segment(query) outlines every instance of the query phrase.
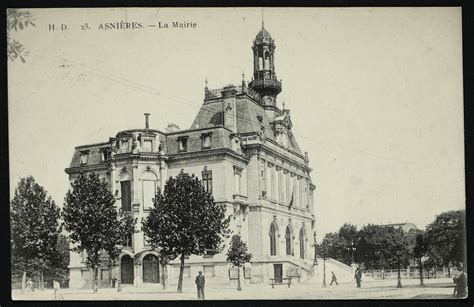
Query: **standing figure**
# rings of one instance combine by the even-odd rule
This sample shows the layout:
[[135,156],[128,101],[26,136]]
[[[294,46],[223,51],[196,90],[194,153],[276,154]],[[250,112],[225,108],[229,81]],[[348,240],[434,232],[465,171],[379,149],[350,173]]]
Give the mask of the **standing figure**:
[[54,288],[53,296],[53,300],[62,300],[64,299],[63,296],[60,291],[60,283],[58,281],[54,280],[53,281],[53,290]]
[[330,285],[331,287],[334,281],[337,286],[338,284],[337,279],[335,274],[332,270],[331,272],[332,276],[332,279]]
[[31,291],[32,292],[34,291],[33,284],[32,280],[29,277],[26,283],[26,287],[27,291]]
[[361,287],[361,283],[362,273],[360,269],[361,268],[357,268],[355,272],[355,277],[357,285],[357,288],[360,288]]
[[205,299],[204,289],[205,283],[205,278],[202,274],[202,271],[199,271],[199,274],[196,278],[195,282],[197,286],[197,291],[198,299]]
[[464,298],[466,295],[466,286],[467,280],[466,276],[462,267],[459,267],[458,270],[459,272],[454,279],[455,284],[456,283],[454,292],[453,296],[461,298]]

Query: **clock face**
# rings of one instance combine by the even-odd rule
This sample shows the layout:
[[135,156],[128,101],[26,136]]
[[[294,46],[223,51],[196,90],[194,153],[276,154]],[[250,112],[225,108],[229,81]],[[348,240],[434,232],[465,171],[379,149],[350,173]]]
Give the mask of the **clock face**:
[[268,104],[272,104],[272,100],[273,101],[271,97],[266,97],[265,99],[265,103]]

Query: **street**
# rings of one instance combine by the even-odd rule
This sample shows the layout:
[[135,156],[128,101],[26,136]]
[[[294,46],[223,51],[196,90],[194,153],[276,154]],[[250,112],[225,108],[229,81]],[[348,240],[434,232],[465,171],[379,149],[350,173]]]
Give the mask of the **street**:
[[[279,285],[272,289],[270,285],[242,285],[242,291],[236,291],[235,287],[226,286],[210,286],[205,289],[206,300],[247,300],[312,299],[452,299],[454,285],[451,278],[425,279],[425,286],[419,287],[419,279],[412,279],[402,280],[403,288],[396,288],[396,279],[374,281],[362,283],[362,288],[356,288],[355,283],[345,283],[324,288],[319,284],[294,284],[289,288],[285,285]],[[92,293],[91,289],[60,289],[65,300],[196,300],[196,289],[189,287],[184,288],[182,293],[176,293],[176,286],[168,287],[165,291],[159,286],[148,286],[136,288],[130,286],[123,288],[121,292],[117,292],[116,289],[108,288],[99,289],[97,293]],[[53,290],[38,291],[21,294],[20,290],[14,289],[12,293],[12,300],[51,300],[53,296]]]

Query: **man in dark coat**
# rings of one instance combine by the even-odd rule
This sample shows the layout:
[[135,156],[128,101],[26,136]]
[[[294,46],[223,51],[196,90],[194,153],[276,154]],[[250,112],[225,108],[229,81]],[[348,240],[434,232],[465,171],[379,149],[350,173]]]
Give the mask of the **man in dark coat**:
[[361,268],[357,268],[355,272],[355,277],[357,284],[357,288],[360,288],[361,287],[361,283],[362,273],[360,269]]
[[205,277],[202,275],[202,271],[199,271],[199,274],[196,278],[195,282],[197,286],[197,291],[198,299],[205,299],[204,290],[205,281]]
[[338,284],[337,279],[335,274],[332,270],[331,272],[332,276],[332,279],[330,285],[331,287],[334,282],[335,282],[337,286]]
[[467,279],[462,267],[461,267],[457,269],[459,272],[454,279],[455,284],[456,282],[455,289],[455,296],[460,298],[464,298],[466,295],[466,289]]

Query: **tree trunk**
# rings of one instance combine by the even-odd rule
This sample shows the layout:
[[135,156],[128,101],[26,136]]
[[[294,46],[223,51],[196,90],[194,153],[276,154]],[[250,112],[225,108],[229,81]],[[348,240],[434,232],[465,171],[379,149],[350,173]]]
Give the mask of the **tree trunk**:
[[44,291],[44,277],[43,270],[41,270],[40,273],[40,290],[43,291]]
[[21,293],[24,293],[25,292],[26,284],[26,271],[23,272],[21,287]]
[[419,259],[419,263],[420,279],[420,286],[423,286],[424,285],[423,278],[423,270],[421,258]]
[[100,267],[96,266],[94,270],[94,276],[95,276],[94,281],[95,289],[94,287],[94,292],[97,292],[98,290],[98,268]]
[[449,263],[447,267],[448,271],[448,277],[451,278],[451,275]]
[[178,282],[178,286],[177,291],[178,293],[182,293],[182,284],[183,280],[184,264],[184,257],[185,257],[184,253],[182,253],[180,259],[180,269]]
[[238,275],[238,280],[237,291],[241,291],[242,290],[241,286],[240,277],[240,266],[237,266],[238,272],[237,277]]
[[93,265],[91,268],[91,271],[92,275],[91,282],[92,291],[94,294],[95,290],[95,270]]

